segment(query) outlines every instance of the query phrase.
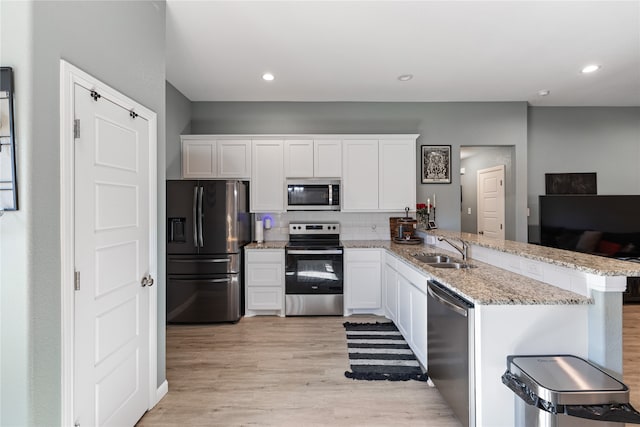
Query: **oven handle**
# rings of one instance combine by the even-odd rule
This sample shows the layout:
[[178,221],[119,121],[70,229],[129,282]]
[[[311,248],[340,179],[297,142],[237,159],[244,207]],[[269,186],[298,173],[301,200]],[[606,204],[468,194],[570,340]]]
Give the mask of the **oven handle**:
[[329,254],[327,255],[336,254],[341,254],[344,252],[340,249],[335,249],[337,250],[287,250],[287,254],[296,255],[322,255]]

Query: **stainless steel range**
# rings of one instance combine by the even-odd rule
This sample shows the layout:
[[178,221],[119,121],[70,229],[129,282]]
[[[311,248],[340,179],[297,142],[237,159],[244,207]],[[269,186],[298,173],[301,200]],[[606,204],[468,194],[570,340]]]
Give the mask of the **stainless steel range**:
[[343,315],[343,249],[340,244],[339,230],[341,226],[337,223],[290,223],[289,228],[289,241],[286,247],[285,311],[286,315]]

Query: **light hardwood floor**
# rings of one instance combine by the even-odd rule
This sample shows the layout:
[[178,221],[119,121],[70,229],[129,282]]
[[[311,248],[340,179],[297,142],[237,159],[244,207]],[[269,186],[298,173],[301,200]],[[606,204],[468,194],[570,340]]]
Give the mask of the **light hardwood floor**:
[[629,304],[623,306],[623,381],[630,389],[630,402],[636,409],[640,410],[640,304]]
[[163,400],[137,424],[141,427],[166,426],[227,426],[250,425],[304,426],[387,426],[391,425],[443,427],[460,425],[435,389],[422,382],[357,381],[345,378],[344,373],[349,367],[343,321],[375,321],[381,319],[371,316],[353,316],[349,318],[335,317],[274,317],[244,318],[235,325],[167,326],[167,375],[170,390]]
[[[168,326],[167,331],[167,376],[171,390],[164,399],[137,424],[141,427],[168,426],[225,426],[248,425],[305,426],[336,425],[365,426],[411,425],[436,427],[459,425],[437,391],[421,382],[356,381],[345,378],[343,372],[349,369],[343,321],[375,321],[381,319],[371,316],[354,316],[350,318],[332,317],[263,317],[245,318],[235,325]],[[640,409],[640,304],[623,306],[624,382],[631,388],[631,404]]]

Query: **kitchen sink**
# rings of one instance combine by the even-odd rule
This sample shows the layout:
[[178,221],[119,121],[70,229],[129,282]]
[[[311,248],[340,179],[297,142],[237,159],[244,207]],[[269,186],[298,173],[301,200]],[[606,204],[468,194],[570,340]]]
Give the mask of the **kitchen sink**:
[[432,267],[438,268],[442,268],[459,269],[468,268],[476,268],[476,266],[471,264],[466,263],[450,262],[439,262],[437,263],[432,263],[428,264]]
[[432,254],[426,255],[413,255],[413,257],[419,261],[429,264],[440,263],[449,263],[451,259],[447,256],[438,254]]

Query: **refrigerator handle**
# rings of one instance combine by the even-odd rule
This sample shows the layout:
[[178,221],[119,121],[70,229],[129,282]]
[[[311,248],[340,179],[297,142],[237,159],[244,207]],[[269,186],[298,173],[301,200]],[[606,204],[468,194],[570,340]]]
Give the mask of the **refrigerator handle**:
[[194,237],[193,242],[194,240],[194,245],[197,249],[198,245],[198,241],[197,224],[198,224],[197,219],[197,209],[198,191],[198,187],[196,186],[194,187],[193,202],[193,225]]
[[198,216],[199,242],[199,246],[202,247],[204,246],[203,235],[203,220],[202,222],[203,214],[203,203],[202,201],[203,197],[203,193],[204,187],[200,186],[199,188],[198,209]]

